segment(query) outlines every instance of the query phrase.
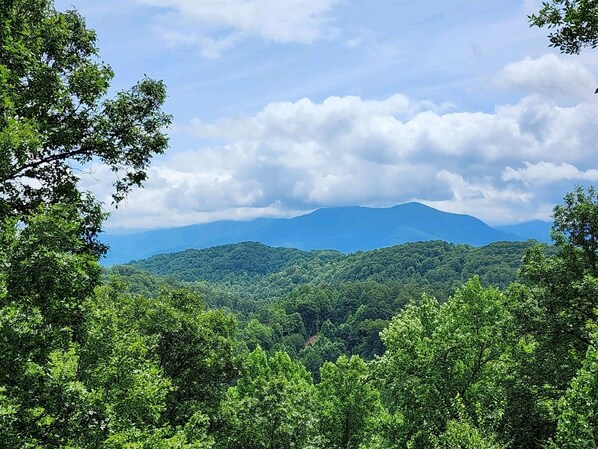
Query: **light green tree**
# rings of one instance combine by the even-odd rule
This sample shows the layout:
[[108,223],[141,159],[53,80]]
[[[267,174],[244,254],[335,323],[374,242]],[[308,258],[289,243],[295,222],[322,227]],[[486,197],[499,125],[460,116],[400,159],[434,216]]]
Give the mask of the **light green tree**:
[[244,369],[235,386],[230,388],[221,412],[222,426],[218,441],[218,447],[226,448],[265,449],[295,449],[311,447],[316,438],[316,422],[315,391],[311,377],[299,362],[292,361],[288,354],[279,351],[270,358],[263,349],[258,347],[247,356]]
[[81,408],[85,409],[88,400],[86,388],[76,382],[77,350],[82,341],[83,303],[91,293],[99,278],[99,267],[93,255],[89,254],[79,236],[81,221],[77,211],[65,205],[39,209],[37,214],[30,216],[25,225],[19,225],[16,219],[8,219],[0,224],[0,388],[9,419],[6,434],[13,436],[13,442],[5,447],[18,447],[17,442],[34,446],[38,444],[61,445],[80,430]]
[[447,431],[449,422],[458,421],[467,422],[484,434],[492,433],[500,426],[506,405],[504,387],[501,382],[507,375],[510,365],[510,350],[515,341],[512,320],[508,305],[508,298],[495,288],[484,289],[477,278],[473,278],[460,288],[448,302],[441,305],[433,298],[424,296],[419,303],[410,305],[396,317],[381,335],[387,350],[378,363],[377,372],[382,381],[384,397],[392,412],[403,416],[397,428],[392,431],[389,443],[393,447],[427,448],[433,446],[435,440]]
[[558,422],[556,439],[557,447],[561,449],[593,449],[598,447],[598,348],[595,344],[598,340],[598,329],[594,324],[593,342],[588,348],[586,356],[580,369],[570,386],[560,405],[560,410]]

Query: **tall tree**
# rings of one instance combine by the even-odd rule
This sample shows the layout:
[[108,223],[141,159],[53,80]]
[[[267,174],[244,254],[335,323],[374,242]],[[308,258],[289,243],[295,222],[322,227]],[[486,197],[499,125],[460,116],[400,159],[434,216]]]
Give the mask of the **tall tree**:
[[527,405],[519,405],[512,416],[526,410],[519,420],[519,432],[535,438],[538,442],[552,438],[556,430],[556,410],[560,401],[581,366],[591,341],[591,323],[595,321],[598,302],[598,193],[594,187],[585,189],[579,187],[567,194],[562,205],[555,207],[552,236],[555,241],[556,253],[548,256],[540,245],[527,250],[519,273],[525,285],[518,287],[520,305],[516,313],[517,323],[529,349],[528,355],[518,363],[519,378],[526,380],[513,390]]
[[556,206],[554,210],[554,222],[552,233],[558,252],[551,256],[545,255],[541,247],[535,247],[526,252],[520,272],[523,279],[531,288],[533,295],[527,297],[530,301],[520,316],[520,324],[531,333],[554,354],[559,353],[565,358],[553,369],[555,377],[550,383],[562,389],[566,387],[579,366],[590,342],[589,330],[585,323],[596,318],[595,311],[598,306],[598,192],[593,186],[585,190],[578,186],[574,191],[566,194],[563,205]]
[[6,0],[0,3],[0,140],[0,217],[29,212],[42,203],[81,203],[78,181],[87,164],[97,161],[109,167],[115,174],[113,199],[118,204],[134,186],[139,185],[147,178],[147,168],[152,156],[163,152],[167,146],[167,138],[163,132],[172,119],[161,110],[166,97],[163,82],[145,78],[129,90],[118,92],[113,99],[106,96],[113,76],[113,70],[99,59],[95,32],[87,28],[83,17],[75,11],[57,12],[51,0]]
[[75,424],[77,412],[85,401],[85,393],[74,381],[72,368],[77,357],[75,351],[82,338],[83,304],[98,282],[100,271],[94,256],[82,250],[84,246],[79,237],[80,220],[76,210],[63,204],[47,208],[42,208],[24,225],[19,225],[15,219],[8,219],[0,225],[0,391],[4,391],[4,402],[9,405],[11,419],[6,428],[6,435],[12,435],[13,440],[3,447],[30,447],[40,444],[56,447],[67,442],[80,428]]

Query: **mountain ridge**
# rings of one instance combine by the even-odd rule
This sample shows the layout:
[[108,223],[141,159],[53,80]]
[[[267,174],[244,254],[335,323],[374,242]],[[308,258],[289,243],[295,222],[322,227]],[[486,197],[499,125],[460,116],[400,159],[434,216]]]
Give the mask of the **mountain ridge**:
[[157,254],[176,252],[191,248],[198,249],[240,242],[258,242],[270,246],[288,247],[304,250],[329,249],[347,253],[387,247],[408,242],[442,240],[451,243],[481,246],[498,241],[522,241],[528,238],[516,234],[493,228],[474,216],[444,212],[416,202],[411,202],[387,208],[373,208],[358,206],[350,206],[318,209],[310,213],[291,218],[260,218],[248,221],[222,221],[149,231],[126,235],[115,235],[105,234],[102,240],[110,246],[110,251],[102,264],[111,265],[149,257]]

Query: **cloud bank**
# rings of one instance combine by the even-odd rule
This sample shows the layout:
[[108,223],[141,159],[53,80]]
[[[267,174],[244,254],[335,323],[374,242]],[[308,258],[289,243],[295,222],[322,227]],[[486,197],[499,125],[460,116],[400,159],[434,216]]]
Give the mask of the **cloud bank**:
[[[230,118],[208,123],[198,119],[178,127],[179,131],[220,144],[184,151],[176,151],[152,166],[147,187],[132,194],[125,209],[116,212],[111,221],[113,226],[136,227],[172,226],[223,219],[246,219],[261,216],[290,216],[320,207],[344,205],[388,206],[414,200],[448,211],[471,214],[494,224],[500,224],[532,219],[547,219],[553,206],[574,184],[598,181],[598,103],[591,98],[565,106],[537,92],[549,92],[548,80],[520,70],[522,66],[543,67],[546,57],[508,65],[501,73],[505,82],[528,91],[518,102],[498,106],[492,111],[454,111],[451,106],[413,99],[401,94],[378,100],[367,100],[356,96],[330,97],[319,103],[306,98],[293,102],[276,102],[267,105],[253,116]],[[550,58],[550,64],[562,63],[554,82],[560,85],[562,72],[575,79],[585,79],[584,87],[593,92],[595,79],[582,70],[572,70],[568,60]],[[574,88],[582,92],[581,83]]]
[[506,86],[519,88],[524,91],[540,95],[548,99],[569,100],[582,100],[591,98],[594,91],[591,87],[597,84],[596,80],[591,71],[576,58],[547,54],[535,59],[528,58],[507,65],[499,74],[497,78],[498,83]]

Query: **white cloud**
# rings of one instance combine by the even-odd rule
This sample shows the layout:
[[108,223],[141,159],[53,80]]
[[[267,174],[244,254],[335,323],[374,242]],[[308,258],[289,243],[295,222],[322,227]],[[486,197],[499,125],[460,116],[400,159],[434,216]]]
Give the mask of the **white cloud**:
[[[418,201],[441,210],[471,215],[491,223],[510,223],[520,220],[522,209],[526,211],[525,219],[546,219],[552,207],[538,201],[534,193],[510,186],[497,185],[491,177],[473,180],[465,179],[463,175],[445,170],[441,170],[437,175],[438,181],[442,182],[452,194],[447,199],[431,200],[424,198]],[[532,203],[537,203],[531,208]],[[475,174],[471,177],[476,178]]]
[[137,0],[137,2],[152,6],[165,8],[174,14],[167,14],[167,24],[159,27],[160,34],[172,45],[193,45],[199,47],[203,56],[210,58],[218,57],[220,53],[248,36],[258,36],[264,39],[281,43],[289,43],[293,42],[307,44],[334,36],[337,31],[333,26],[328,15],[337,0],[232,0],[228,1],[216,0],[208,1],[186,0]]
[[453,111],[451,106],[415,100],[401,94],[379,100],[367,100],[356,96],[330,97],[319,103],[307,99],[269,104],[252,116],[231,118],[207,123],[197,119],[178,129],[200,138],[222,143],[192,151],[175,151],[153,165],[145,189],[133,192],[126,208],[116,212],[111,220],[112,226],[150,227],[179,225],[223,219],[245,219],[260,216],[287,216],[325,206],[351,205],[388,206],[415,199],[444,210],[470,214],[496,224],[539,218],[548,219],[551,208],[574,183],[598,181],[598,103],[584,102],[563,107],[538,95],[530,95],[513,104],[501,105],[491,112]]
[[201,55],[208,59],[214,59],[220,57],[222,52],[232,47],[243,39],[246,36],[241,32],[231,33],[220,39],[189,32],[185,33],[180,31],[163,28],[158,27],[156,30],[169,46],[175,47],[183,45],[186,46],[197,46]]
[[596,79],[590,70],[577,59],[564,56],[557,56],[553,54],[547,54],[535,59],[529,58],[508,64],[498,75],[496,79],[499,84],[520,89],[527,93],[533,93],[541,95],[549,99],[587,99],[592,96],[597,84]]
[[[537,199],[534,193],[510,186],[498,185],[492,177],[480,178],[474,174],[469,176],[475,179],[465,179],[463,175],[445,170],[440,170],[436,176],[439,181],[443,183],[451,193],[448,198],[432,201],[424,197],[421,202],[435,208],[456,213],[467,214],[497,224],[514,222],[521,217],[521,208],[528,208]],[[535,208],[527,210],[526,219],[546,219],[548,210],[544,204],[537,204]]]
[[501,176],[502,181],[518,181],[527,184],[546,184],[553,183],[564,180],[585,181],[593,182],[598,181],[598,168],[589,169],[584,171],[580,170],[572,164],[566,163],[554,164],[556,163],[542,161],[537,163],[532,163],[525,161],[524,163],[525,167],[516,169],[509,166],[506,167]]

